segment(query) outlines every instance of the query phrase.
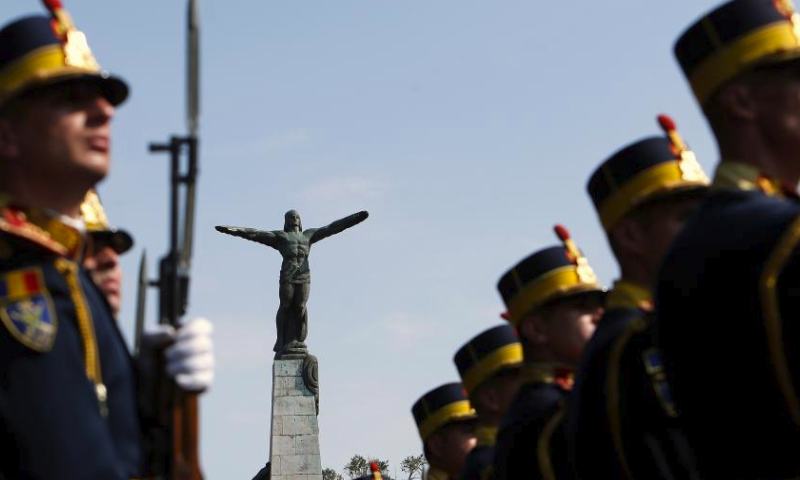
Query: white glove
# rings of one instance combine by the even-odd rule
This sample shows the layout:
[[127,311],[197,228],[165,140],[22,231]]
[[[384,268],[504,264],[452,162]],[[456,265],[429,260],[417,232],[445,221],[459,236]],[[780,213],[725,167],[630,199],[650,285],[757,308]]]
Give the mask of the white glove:
[[213,327],[210,321],[202,317],[197,317],[187,322],[176,332],[172,326],[166,325],[158,325],[155,329],[144,332],[142,340],[142,346],[153,347],[157,348],[171,342],[172,344],[164,350],[164,358],[168,375],[173,378],[178,386],[187,391],[198,392],[208,389],[212,384],[214,376],[214,361],[212,337]]

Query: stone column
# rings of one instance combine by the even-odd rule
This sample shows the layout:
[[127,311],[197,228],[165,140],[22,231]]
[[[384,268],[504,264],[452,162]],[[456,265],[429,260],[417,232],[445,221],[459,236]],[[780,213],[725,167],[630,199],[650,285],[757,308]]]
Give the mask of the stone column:
[[[309,371],[313,368],[313,375],[316,376],[316,360],[312,355],[307,359],[276,359],[273,365],[273,385],[270,456],[271,466],[271,480],[322,480],[322,473],[318,434],[317,410],[314,392],[307,387],[304,378],[304,370]],[[310,386],[317,389],[313,379]],[[313,358],[313,366],[308,365]]]

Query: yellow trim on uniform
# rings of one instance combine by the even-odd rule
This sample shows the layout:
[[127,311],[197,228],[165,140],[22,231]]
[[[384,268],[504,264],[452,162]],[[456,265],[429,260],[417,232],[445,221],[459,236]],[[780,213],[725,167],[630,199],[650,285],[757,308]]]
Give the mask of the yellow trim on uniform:
[[651,290],[626,280],[621,279],[615,282],[611,291],[607,294],[605,306],[606,310],[617,308],[637,308],[646,311],[653,311],[653,295]]
[[689,82],[700,103],[704,104],[721,84],[737,75],[753,65],[772,55],[781,56],[793,53],[800,57],[800,43],[791,22],[784,20],[763,26],[750,32],[728,45],[715,52],[697,66],[689,76]]
[[712,190],[732,190],[759,191],[769,196],[781,198],[785,198],[780,180],[768,177],[764,175],[754,166],[736,161],[724,160],[717,167],[711,187]]
[[64,258],[60,258],[55,261],[56,268],[65,278],[73,305],[75,309],[76,321],[82,341],[84,350],[84,360],[87,378],[93,383],[99,404],[101,415],[107,416],[107,391],[102,379],[100,360],[95,331],[90,309],[82,290],[79,278],[79,268],[77,264]]
[[477,446],[493,446],[496,444],[496,440],[498,432],[498,427],[494,426],[481,426],[476,428]]
[[420,436],[424,442],[436,430],[444,425],[453,421],[472,419],[477,417],[475,410],[472,408],[468,400],[463,400],[448,404],[440,408],[431,414],[422,421],[419,426]]
[[542,362],[538,361],[523,365],[521,373],[521,384],[542,383],[551,384],[556,382],[557,379],[556,370],[561,370],[570,372],[570,374],[564,379],[570,381],[574,380],[574,367],[563,363],[551,362]]
[[582,282],[576,265],[568,265],[550,271],[531,282],[510,299],[507,306],[511,323],[515,326],[534,309],[551,300],[571,294],[594,290],[603,291],[597,282]]
[[514,342],[506,345],[495,350],[485,357],[468,368],[463,376],[462,383],[466,391],[470,394],[474,392],[478,387],[502,369],[519,366],[523,360],[522,344],[518,342]]
[[797,217],[783,234],[766,260],[759,283],[759,293],[764,316],[764,324],[771,365],[788,410],[795,424],[800,427],[800,404],[786,357],[786,344],[783,337],[783,329],[778,296],[776,288],[779,276],[794,252],[800,240],[800,217]]
[[624,182],[620,188],[613,191],[602,204],[598,210],[601,223],[605,230],[609,230],[615,223],[637,206],[654,196],[680,189],[685,189],[693,187],[703,187],[708,185],[708,180],[703,173],[701,177],[702,169],[698,166],[682,167],[683,162],[688,160],[675,158],[675,161],[663,162],[643,170]]
[[628,324],[614,343],[610,355],[606,383],[606,401],[607,417],[612,438],[612,442],[617,459],[625,473],[627,478],[633,478],[628,463],[622,433],[622,420],[620,400],[620,371],[623,354],[628,343],[633,337],[646,331],[647,323],[641,318],[637,318]]
[[550,445],[552,437],[555,431],[564,419],[564,407],[560,406],[553,416],[546,423],[537,441],[537,455],[541,477],[545,480],[557,480],[551,456]]
[[448,480],[449,476],[446,472],[436,467],[431,466],[429,470],[427,471],[425,476],[426,480]]

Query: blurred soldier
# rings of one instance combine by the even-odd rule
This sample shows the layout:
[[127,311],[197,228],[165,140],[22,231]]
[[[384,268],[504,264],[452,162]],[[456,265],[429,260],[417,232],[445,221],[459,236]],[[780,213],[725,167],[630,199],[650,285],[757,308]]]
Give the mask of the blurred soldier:
[[468,453],[475,447],[476,441],[475,426],[477,416],[469,401],[461,383],[448,383],[427,392],[412,406],[412,412],[423,443],[423,450],[430,467],[426,474],[426,480],[456,480],[461,471]]
[[96,192],[92,191],[88,192],[86,198],[81,206],[81,215],[85,223],[90,240],[83,262],[84,267],[89,271],[91,278],[104,295],[115,318],[117,317],[121,307],[122,281],[122,270],[118,258],[133,247],[133,237],[125,230],[116,228],[110,225]]
[[606,298],[605,313],[581,360],[573,393],[569,400],[565,422],[572,465],[579,479],[671,478],[690,478],[693,471],[688,449],[677,425],[677,415],[672,404],[660,359],[651,339],[648,314],[653,311],[652,290],[661,261],[668,247],[707,190],[708,180],[694,156],[678,134],[671,119],[662,115],[659,120],[667,135],[640,140],[621,149],[600,165],[588,181],[588,190],[620,267],[621,275]]
[[362,476],[353,480],[383,480],[380,470],[376,462],[370,463],[370,468],[371,472],[367,475]]
[[498,288],[508,310],[507,318],[517,330],[523,347],[525,364],[522,369],[522,384],[517,395],[500,427],[495,448],[494,475],[497,480],[517,479],[524,474],[526,478],[563,479],[569,472],[561,426],[563,401],[572,388],[574,371],[584,347],[591,336],[602,313],[602,290],[591,267],[563,227],[557,225],[556,230],[563,244],[538,251],[524,259],[501,277]]
[[500,325],[485,331],[472,339],[456,353],[454,361],[461,377],[463,386],[469,396],[470,403],[475,409],[478,415],[477,438],[477,446],[469,453],[459,479],[464,480],[485,480],[491,477],[493,456],[498,427],[508,410],[519,388],[519,372],[523,357],[522,347],[514,330],[508,325]]
[[[17,20],[0,30],[0,321],[0,424],[0,445],[5,453],[0,458],[0,478],[126,479],[139,477],[145,471],[133,363],[107,304],[81,264],[87,240],[79,208],[87,192],[107,174],[110,161],[110,124],[117,106],[128,96],[125,82],[102,72],[91,54],[83,34],[77,31],[59,2],[50,1],[52,17],[34,16]],[[201,390],[209,385],[213,374],[208,321],[192,322],[205,330],[190,329],[180,334],[161,332],[151,338],[151,346],[175,338],[175,344],[168,348],[165,362],[181,387]]]
[[735,478],[739,479],[796,478],[800,473],[800,457],[791,453],[800,450],[800,350],[791,346],[800,338],[800,315],[798,243],[800,239],[800,204],[796,195],[800,171],[800,19],[791,2],[784,0],[738,0],[724,4],[701,18],[680,36],[674,52],[715,134],[721,157],[707,198],[676,239],[661,269],[657,291],[657,334],[676,405],[690,441],[697,454],[700,473],[704,478]]

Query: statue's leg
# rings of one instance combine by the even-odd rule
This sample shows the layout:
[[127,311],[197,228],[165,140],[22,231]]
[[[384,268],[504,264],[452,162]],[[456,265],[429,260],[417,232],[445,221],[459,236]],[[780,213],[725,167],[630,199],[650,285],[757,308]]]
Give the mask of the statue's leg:
[[292,299],[294,295],[294,285],[288,282],[281,282],[279,290],[280,305],[276,317],[276,326],[277,336],[275,345],[273,351],[280,352],[287,342],[287,324],[290,320]]
[[308,312],[306,306],[310,293],[310,281],[302,284],[298,284],[295,293],[295,300],[299,310],[297,327],[299,335],[298,336],[298,341],[303,342],[307,338],[308,328]]

